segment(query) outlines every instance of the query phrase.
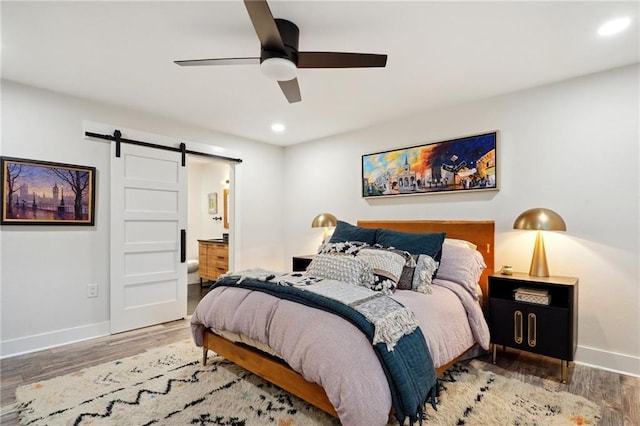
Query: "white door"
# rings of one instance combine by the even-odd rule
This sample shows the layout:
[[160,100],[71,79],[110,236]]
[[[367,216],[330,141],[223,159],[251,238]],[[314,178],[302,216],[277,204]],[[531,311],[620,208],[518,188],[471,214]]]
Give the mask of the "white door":
[[183,318],[187,313],[187,267],[183,257],[187,210],[187,173],[182,164],[180,153],[126,144],[121,144],[121,157],[115,157],[115,143],[112,143],[111,178],[111,265],[110,314],[111,332],[115,333]]

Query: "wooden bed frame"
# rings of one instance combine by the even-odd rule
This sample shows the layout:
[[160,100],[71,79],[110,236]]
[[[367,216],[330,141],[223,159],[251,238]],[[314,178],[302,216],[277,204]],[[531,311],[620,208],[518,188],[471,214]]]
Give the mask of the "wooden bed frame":
[[[249,346],[239,343],[235,343],[207,330],[204,335],[203,352],[203,365],[206,364],[208,350],[212,351],[324,411],[335,417],[339,417],[321,385],[308,381],[281,360]],[[357,225],[366,228],[380,228],[412,233],[446,232],[448,238],[462,239],[474,243],[483,256],[487,267],[480,280],[480,285],[485,296],[483,300],[486,305],[488,285],[488,275],[494,272],[494,238],[495,226],[493,221],[432,221],[421,220],[417,221],[358,221]],[[440,375],[461,358],[465,354],[436,369],[436,374]]]

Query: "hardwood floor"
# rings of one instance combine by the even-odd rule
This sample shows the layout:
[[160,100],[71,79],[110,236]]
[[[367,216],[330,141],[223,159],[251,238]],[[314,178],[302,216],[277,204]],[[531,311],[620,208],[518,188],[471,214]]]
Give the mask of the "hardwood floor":
[[[16,388],[22,385],[51,378],[116,359],[135,355],[146,350],[190,337],[189,318],[181,320],[41,351],[0,360],[1,396],[1,409],[0,424],[5,426],[18,425],[17,414],[14,409]],[[497,365],[493,365],[489,355],[467,361],[477,368],[493,371],[499,374],[531,383],[580,395],[597,403],[602,409],[601,426],[640,425],[640,379],[580,365],[571,367],[569,384],[560,384],[560,361],[513,350],[498,353]],[[189,313],[206,290],[190,284],[189,289]]]

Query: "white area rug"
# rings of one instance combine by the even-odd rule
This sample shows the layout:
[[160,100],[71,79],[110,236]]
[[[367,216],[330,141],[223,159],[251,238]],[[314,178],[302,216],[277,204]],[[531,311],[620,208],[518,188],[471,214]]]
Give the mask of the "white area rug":
[[[236,426],[269,425],[287,426],[302,425],[331,425],[339,423],[324,413],[248,372],[210,353],[208,365],[204,368],[200,363],[202,351],[186,341],[149,351],[140,355],[111,362],[45,381],[23,386],[16,391],[17,407],[22,425],[232,425]],[[480,370],[459,367],[450,370],[445,376],[437,412],[427,409],[427,425],[594,425],[600,412],[595,404],[577,396],[547,390]]]
[[600,410],[596,404],[584,398],[565,392],[559,392],[532,385],[468,366],[456,365],[443,374],[440,381],[440,403],[436,412],[427,405],[427,425],[516,425],[520,426],[565,425],[596,425],[600,417]]

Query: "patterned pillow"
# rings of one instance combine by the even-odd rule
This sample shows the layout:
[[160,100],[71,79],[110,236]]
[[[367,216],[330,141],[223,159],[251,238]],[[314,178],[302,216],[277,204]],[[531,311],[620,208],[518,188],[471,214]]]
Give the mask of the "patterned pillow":
[[309,265],[306,272],[310,276],[328,279],[332,279],[356,285],[361,285],[369,287],[374,284],[374,277],[373,268],[363,260],[351,255],[339,254],[331,253],[333,254],[317,254],[313,259]]
[[397,284],[396,289],[401,290],[411,290],[412,286],[413,278],[415,270],[415,267],[408,267],[404,266],[401,276]]
[[346,254],[355,255],[363,248],[370,247],[368,243],[356,241],[347,241],[345,242],[332,243],[328,243],[322,244],[319,248],[318,253],[341,253]]
[[403,271],[403,269],[407,261],[403,256],[395,252],[396,251],[369,248],[360,250],[355,257],[363,260],[373,268],[374,281],[370,288],[376,291],[380,291],[386,294],[392,293],[395,289]]
[[412,290],[412,286],[414,274],[416,266],[416,262],[418,257],[417,255],[412,255],[408,252],[395,250],[397,252],[405,256],[406,262],[396,288],[396,289],[401,290]]
[[433,276],[438,267],[438,263],[431,257],[427,255],[419,255],[416,262],[416,266],[413,278],[411,289],[417,292],[430,294],[432,292],[431,287]]

